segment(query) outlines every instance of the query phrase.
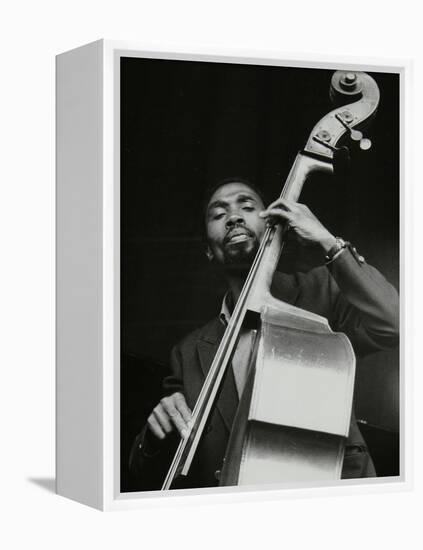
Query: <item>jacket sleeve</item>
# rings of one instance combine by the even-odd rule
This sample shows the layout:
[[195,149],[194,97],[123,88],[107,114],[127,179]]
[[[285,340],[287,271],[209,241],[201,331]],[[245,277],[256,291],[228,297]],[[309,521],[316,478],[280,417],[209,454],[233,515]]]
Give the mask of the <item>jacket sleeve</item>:
[[332,276],[330,280],[331,310],[330,324],[334,330],[346,333],[358,355],[392,348],[398,345],[399,335],[399,308],[398,293],[394,288],[377,270],[358,258],[357,254],[348,248],[327,266]]
[[172,394],[176,392],[184,393],[183,379],[182,372],[182,361],[179,346],[175,346],[172,350],[170,358],[170,362],[171,374],[163,379],[163,396]]
[[[129,469],[132,482],[132,486],[138,490],[151,490],[160,489],[170,463],[180,438],[174,433],[169,436],[163,441],[159,441],[148,429],[147,423],[134,440],[129,457]],[[174,347],[171,354],[171,368],[172,374],[165,378],[163,382],[163,396],[171,394],[178,391],[183,392],[183,386],[181,376],[181,372],[180,355],[178,347]]]

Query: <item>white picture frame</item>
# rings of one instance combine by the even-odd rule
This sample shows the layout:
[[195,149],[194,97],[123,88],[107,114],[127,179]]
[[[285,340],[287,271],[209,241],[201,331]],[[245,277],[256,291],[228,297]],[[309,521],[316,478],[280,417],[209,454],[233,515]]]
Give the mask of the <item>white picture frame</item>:
[[[401,104],[400,147],[401,243],[404,243],[405,141],[411,66],[406,60],[337,59],[311,55],[285,56],[280,52],[188,50],[170,51],[158,48],[153,51],[138,44],[101,40],[57,56],[57,432],[57,493],[101,510],[111,510],[185,502],[188,496],[190,505],[208,498],[215,502],[249,499],[268,499],[399,490],[411,487],[411,449],[405,446],[411,414],[410,374],[401,349],[400,393],[401,411],[401,468],[399,477],[344,481],[334,485],[302,486],[298,484],[289,487],[271,486],[244,488],[191,489],[164,493],[158,492],[120,493],[120,421],[119,417],[120,321],[119,317],[120,261],[119,239],[120,223],[119,89],[120,84],[119,59],[123,57],[265,65],[289,67],[395,73],[399,75]],[[404,267],[404,246],[400,262]]]

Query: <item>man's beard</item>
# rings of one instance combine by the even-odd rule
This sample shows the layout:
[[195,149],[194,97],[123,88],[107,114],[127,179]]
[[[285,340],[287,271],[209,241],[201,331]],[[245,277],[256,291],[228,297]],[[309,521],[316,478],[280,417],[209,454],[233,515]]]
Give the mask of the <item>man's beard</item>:
[[247,273],[250,269],[259,248],[259,242],[256,236],[252,234],[250,239],[246,241],[231,245],[227,245],[223,247],[224,266],[225,270],[229,271],[232,273]]

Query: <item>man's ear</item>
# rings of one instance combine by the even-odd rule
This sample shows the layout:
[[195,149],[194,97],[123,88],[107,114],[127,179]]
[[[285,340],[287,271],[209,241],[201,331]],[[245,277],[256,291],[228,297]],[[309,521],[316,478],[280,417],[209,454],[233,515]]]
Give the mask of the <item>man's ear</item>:
[[206,255],[209,261],[212,261],[214,257],[213,253],[209,246],[207,245],[206,251]]

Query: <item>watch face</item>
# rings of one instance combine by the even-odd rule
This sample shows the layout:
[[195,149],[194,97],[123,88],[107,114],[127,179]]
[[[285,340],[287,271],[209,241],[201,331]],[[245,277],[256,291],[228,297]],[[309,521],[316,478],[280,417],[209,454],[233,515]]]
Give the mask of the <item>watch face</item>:
[[340,237],[336,237],[336,242],[334,246],[330,249],[328,253],[325,257],[326,261],[328,262],[332,260],[338,252],[347,246],[346,242],[341,238]]

